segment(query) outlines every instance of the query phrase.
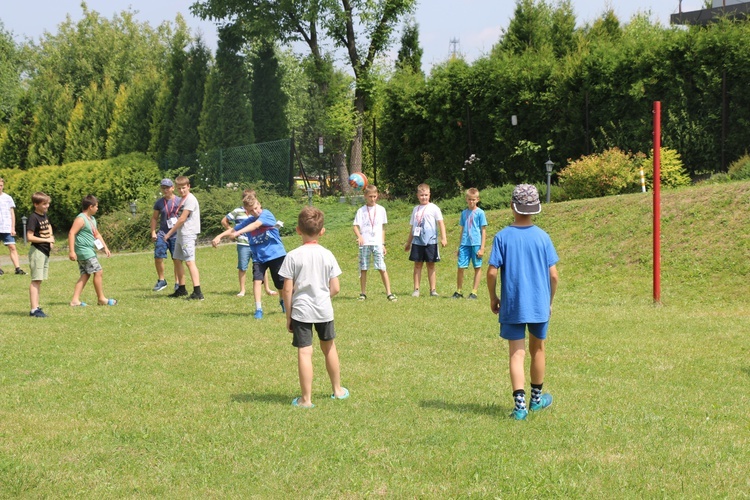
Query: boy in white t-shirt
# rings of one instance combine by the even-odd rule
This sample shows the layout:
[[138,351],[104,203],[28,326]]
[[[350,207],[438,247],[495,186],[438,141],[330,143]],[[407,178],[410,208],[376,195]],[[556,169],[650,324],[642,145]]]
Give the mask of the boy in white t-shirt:
[[[13,198],[4,192],[4,180],[0,177],[0,240],[4,245],[8,247],[11,261],[15,269],[15,274],[22,275],[27,274],[19,267],[19,256],[15,242],[16,231],[15,204]],[[0,268],[0,275],[5,274]]]
[[377,204],[378,190],[375,185],[369,184],[364,188],[364,194],[366,205],[360,208],[356,213],[353,225],[353,230],[357,237],[359,249],[359,263],[361,292],[358,300],[366,300],[366,290],[367,272],[372,261],[373,267],[380,272],[388,300],[393,301],[397,300],[396,294],[391,293],[390,282],[384,259],[386,254],[385,231],[384,226],[387,222],[387,216],[385,208]]
[[434,204],[430,202],[430,186],[424,183],[417,186],[417,193],[419,204],[413,209],[410,221],[410,231],[408,239],[405,245],[405,251],[410,252],[409,260],[414,261],[414,269],[413,273],[414,285],[413,297],[418,297],[423,263],[427,262],[428,281],[430,288],[430,296],[438,296],[436,289],[436,274],[435,263],[440,261],[438,245],[438,228],[440,233],[440,243],[443,248],[447,245],[446,231],[441,210]]
[[[190,191],[190,180],[185,176],[179,176],[175,180],[178,193],[181,198],[177,220],[163,237],[166,241],[176,232],[177,238],[173,258],[178,281],[178,289],[169,297],[186,297],[193,300],[204,300],[200,285],[200,277],[196,262],[196,246],[197,236],[201,232],[199,203],[197,199]],[[194,288],[193,292],[188,296],[185,285],[185,276],[183,262],[188,268]]]
[[331,298],[340,292],[339,277],[341,270],[332,252],[318,244],[318,239],[325,233],[323,212],[316,208],[308,206],[302,209],[298,217],[297,233],[301,235],[303,244],[287,254],[279,271],[279,275],[285,279],[282,294],[285,305],[288,331],[294,334],[292,345],[298,348],[298,367],[301,395],[293,399],[292,406],[300,408],[314,408],[311,399],[313,374],[312,353],[312,333],[314,328],[318,335],[321,349],[324,354],[326,367],[332,386],[331,399],[337,400],[349,398],[349,391],[340,385],[340,363],[335,343],[334,314]]

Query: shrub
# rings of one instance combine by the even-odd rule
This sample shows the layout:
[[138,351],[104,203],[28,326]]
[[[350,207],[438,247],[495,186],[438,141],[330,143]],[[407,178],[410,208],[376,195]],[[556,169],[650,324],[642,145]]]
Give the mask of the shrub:
[[599,154],[588,155],[570,163],[558,173],[558,181],[568,199],[575,199],[597,197],[633,192],[637,190],[639,183],[639,179],[637,175],[637,159],[617,148],[611,148]]
[[728,171],[728,175],[731,179],[736,180],[741,180],[750,179],[750,155],[746,154],[741,157],[730,164]]
[[[665,188],[675,188],[690,185],[691,181],[684,168],[682,161],[678,152],[669,148],[662,148],[660,154],[660,168],[661,186]],[[650,151],[651,157],[643,157],[640,161],[640,165],[643,167],[647,186],[649,190],[653,189],[653,150]]]
[[77,162],[59,166],[48,166],[38,167],[23,171],[14,169],[0,171],[0,177],[6,178],[6,189],[14,198],[16,204],[19,223],[22,215],[30,213],[34,208],[30,198],[34,192],[43,191],[52,198],[48,217],[56,232],[67,231],[76,215],[80,212],[81,199],[88,194],[93,194],[99,199],[101,216],[127,206],[135,198],[144,186],[158,186],[160,174],[156,163],[141,153],[134,153],[107,160]]

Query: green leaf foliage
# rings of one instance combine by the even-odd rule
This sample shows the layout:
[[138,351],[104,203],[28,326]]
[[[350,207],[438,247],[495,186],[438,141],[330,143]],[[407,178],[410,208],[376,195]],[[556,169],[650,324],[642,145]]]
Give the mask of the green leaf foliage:
[[47,166],[26,170],[10,169],[0,170],[0,177],[5,178],[7,191],[13,193],[18,215],[30,213],[34,208],[30,198],[34,192],[41,191],[52,197],[48,216],[56,231],[67,230],[80,210],[81,199],[88,194],[94,194],[99,200],[101,216],[118,209],[136,198],[142,186],[157,186],[161,176],[156,163],[142,154],[134,153],[106,160],[86,161],[76,162],[59,166]]

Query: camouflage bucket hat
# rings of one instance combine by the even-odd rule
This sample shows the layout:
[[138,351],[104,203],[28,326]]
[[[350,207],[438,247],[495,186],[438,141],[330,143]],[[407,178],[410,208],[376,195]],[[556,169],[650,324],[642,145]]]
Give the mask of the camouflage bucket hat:
[[537,214],[541,212],[541,205],[538,192],[535,186],[527,184],[522,184],[515,187],[512,196],[512,202],[513,208],[517,213],[529,215]]

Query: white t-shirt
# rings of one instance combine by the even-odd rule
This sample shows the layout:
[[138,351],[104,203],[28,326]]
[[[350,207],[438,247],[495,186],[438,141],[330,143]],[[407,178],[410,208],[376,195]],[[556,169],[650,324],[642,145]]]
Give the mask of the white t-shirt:
[[180,217],[183,210],[189,210],[190,214],[187,218],[183,226],[178,230],[182,236],[193,236],[197,235],[201,232],[200,217],[200,210],[197,198],[190,192],[184,199],[180,211]]
[[437,222],[443,220],[442,212],[439,207],[431,202],[425,205],[419,205],[415,206],[412,212],[410,223],[414,234],[415,228],[419,228],[419,235],[414,235],[412,244],[426,246],[432,244],[437,244],[438,227]]
[[353,225],[358,226],[364,245],[381,245],[383,242],[383,225],[387,223],[387,216],[385,208],[377,204],[372,207],[366,205],[358,209],[356,213]]
[[2,193],[0,196],[0,233],[6,234],[10,234],[12,230],[11,209],[15,209],[15,204],[11,196],[6,193]]
[[320,323],[333,321],[334,315],[330,293],[329,283],[330,279],[338,277],[342,272],[333,254],[327,249],[317,244],[305,244],[287,253],[279,272],[280,276],[286,279],[290,279],[294,281],[291,317],[298,321],[306,323]]

